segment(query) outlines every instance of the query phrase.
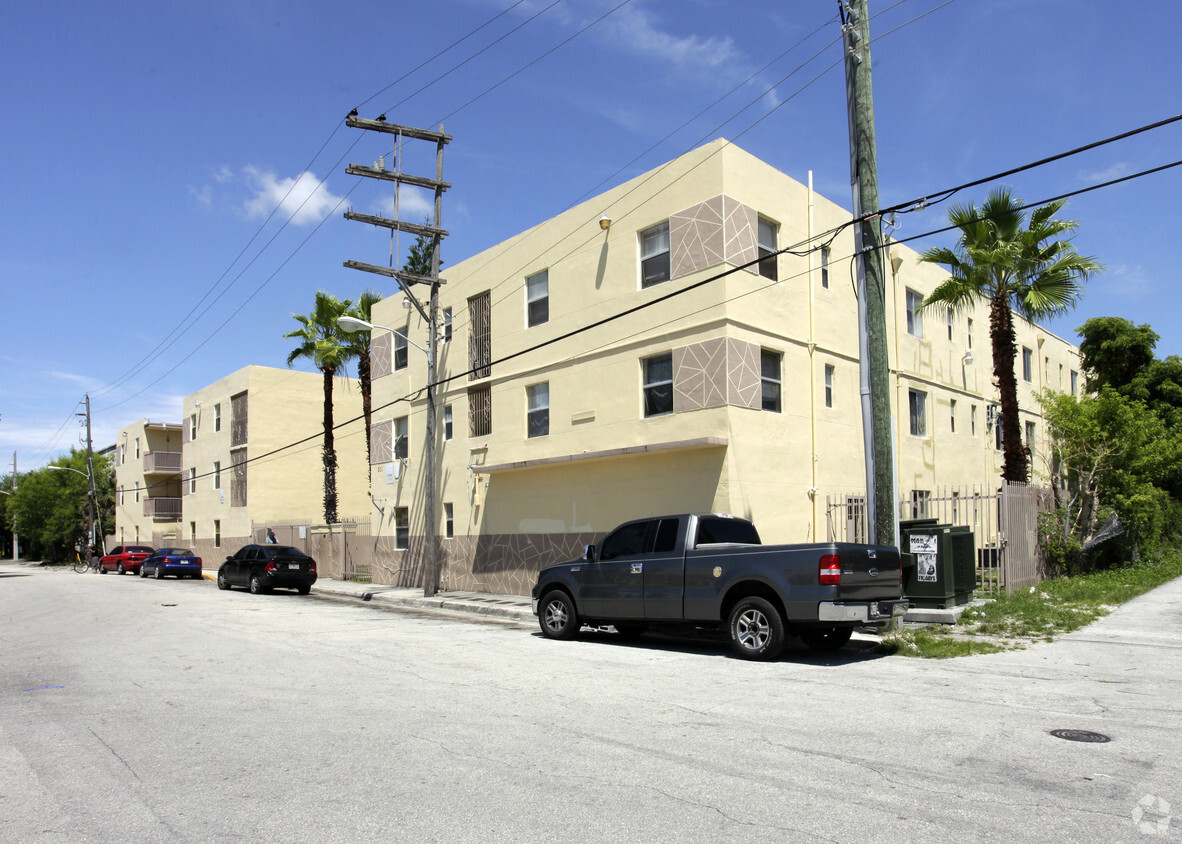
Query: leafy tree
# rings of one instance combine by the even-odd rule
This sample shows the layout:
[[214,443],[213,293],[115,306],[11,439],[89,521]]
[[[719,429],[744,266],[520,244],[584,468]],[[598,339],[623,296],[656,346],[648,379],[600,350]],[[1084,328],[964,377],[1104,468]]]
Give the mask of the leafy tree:
[[[430,276],[432,269],[432,260],[434,237],[426,235],[418,235],[409,249],[407,258],[403,267],[404,272],[412,273],[423,276]],[[424,220],[424,226],[431,226],[431,220]],[[439,266],[442,267],[443,263],[441,259]]]
[[[27,556],[56,562],[71,558],[75,548],[85,548],[89,542],[88,484],[86,453],[74,448],[69,456],[57,459],[49,465],[75,471],[64,471],[44,468],[20,475],[17,491],[11,496],[5,521],[10,531],[15,523]],[[104,501],[111,501],[109,521],[99,522],[109,527],[113,525],[113,476],[103,458],[97,455],[94,459],[96,485],[100,506],[100,515]]]
[[338,521],[338,499],[336,478],[337,460],[334,443],[333,398],[333,379],[355,353],[350,336],[338,327],[337,320],[348,313],[353,302],[348,299],[341,300],[323,291],[317,291],[313,311],[309,315],[292,314],[302,327],[285,334],[284,338],[296,338],[300,343],[288,354],[287,363],[289,367],[298,359],[309,359],[322,372],[324,389],[323,428],[324,433],[323,452],[324,478],[324,516],[327,523],[332,524]]
[[1080,345],[1081,367],[1084,372],[1086,389],[1095,392],[1106,386],[1111,387],[1123,396],[1142,402],[1172,427],[1182,425],[1182,359],[1174,355],[1160,361],[1153,356],[1158,337],[1147,324],[1136,326],[1128,320],[1116,317],[1089,318],[1078,330],[1083,339]]
[[[1116,557],[1115,548],[1135,554],[1140,550],[1155,554],[1178,539],[1179,502],[1170,493],[1170,488],[1179,484],[1182,467],[1182,431],[1172,428],[1140,402],[1122,396],[1110,387],[1103,387],[1098,394],[1076,397],[1060,393],[1043,393],[1039,398],[1055,450],[1057,473],[1053,486],[1057,499],[1055,517],[1043,525],[1043,545],[1061,553],[1060,563],[1070,574],[1092,560]],[[1116,514],[1125,529],[1121,542],[1105,544],[1097,553],[1086,554],[1100,536],[1109,514]]]
[[1015,368],[1017,349],[1013,313],[1034,321],[1067,311],[1081,294],[1080,282],[1103,268],[1095,260],[1078,255],[1067,241],[1057,238],[1076,229],[1076,222],[1053,219],[1063,205],[1062,201],[1050,203],[1032,212],[1028,221],[1019,201],[1005,187],[993,190],[981,208],[972,203],[952,206],[948,218],[962,232],[954,249],[932,247],[920,256],[922,261],[946,266],[952,276],[923,300],[922,308],[940,304],[959,310],[981,301],[988,304],[994,375],[998,389],[1004,452],[1003,478],[1012,482],[1027,482],[1030,464],[1021,432]]

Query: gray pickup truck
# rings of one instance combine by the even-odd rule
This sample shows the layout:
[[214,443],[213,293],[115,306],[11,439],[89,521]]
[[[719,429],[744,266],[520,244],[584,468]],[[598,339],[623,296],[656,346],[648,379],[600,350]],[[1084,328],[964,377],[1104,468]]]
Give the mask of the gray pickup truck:
[[896,548],[845,543],[823,543],[763,546],[752,522],[720,514],[687,514],[644,519],[622,524],[594,546],[587,546],[584,558],[543,568],[532,591],[532,607],[545,637],[570,640],[584,626],[614,626],[621,635],[636,636],[651,628],[679,625],[720,627],[726,629],[734,651],[745,659],[772,660],[781,652],[787,635],[796,635],[811,648],[830,651],[845,645],[856,626],[884,626],[904,613],[908,604],[902,598],[900,554]]

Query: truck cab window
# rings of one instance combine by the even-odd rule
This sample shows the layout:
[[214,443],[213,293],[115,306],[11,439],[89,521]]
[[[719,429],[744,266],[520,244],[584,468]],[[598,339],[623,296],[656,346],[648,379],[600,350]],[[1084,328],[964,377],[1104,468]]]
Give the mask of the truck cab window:
[[643,553],[645,541],[650,522],[638,522],[625,525],[619,528],[603,541],[599,558],[602,562],[620,557],[639,555]]
[[695,545],[731,543],[757,545],[761,544],[758,534],[752,524],[743,520],[711,517],[706,517],[699,520],[697,536]]
[[661,519],[659,525],[654,544],[653,553],[670,553],[676,550],[679,523],[679,519]]

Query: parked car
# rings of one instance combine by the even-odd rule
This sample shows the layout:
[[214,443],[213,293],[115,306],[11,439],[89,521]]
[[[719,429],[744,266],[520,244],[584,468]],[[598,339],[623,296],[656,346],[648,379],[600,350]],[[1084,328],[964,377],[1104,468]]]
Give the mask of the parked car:
[[110,554],[103,556],[100,561],[98,570],[102,574],[112,571],[122,574],[130,572],[134,574],[139,572],[143,561],[154,553],[154,549],[149,546],[137,545],[121,545],[112,549]]
[[179,579],[190,577],[197,579],[202,578],[202,559],[187,548],[165,547],[156,550],[153,554],[142,562],[140,569],[140,577],[154,576],[157,580],[167,576],[175,576]]
[[218,570],[217,583],[220,589],[228,590],[235,586],[247,587],[254,594],[269,592],[272,588],[294,588],[302,595],[308,595],[317,578],[316,561],[295,547],[265,544],[261,545],[252,544],[242,547],[232,556],[228,557]]

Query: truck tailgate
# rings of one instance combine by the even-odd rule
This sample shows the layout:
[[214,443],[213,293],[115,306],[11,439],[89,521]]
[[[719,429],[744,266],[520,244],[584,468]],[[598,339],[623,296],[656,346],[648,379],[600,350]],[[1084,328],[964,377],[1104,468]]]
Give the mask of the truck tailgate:
[[836,543],[836,552],[840,558],[841,576],[838,592],[839,600],[875,600],[902,594],[901,579],[901,558],[897,549],[889,546],[869,546],[856,544]]

